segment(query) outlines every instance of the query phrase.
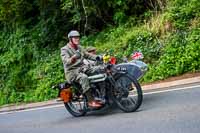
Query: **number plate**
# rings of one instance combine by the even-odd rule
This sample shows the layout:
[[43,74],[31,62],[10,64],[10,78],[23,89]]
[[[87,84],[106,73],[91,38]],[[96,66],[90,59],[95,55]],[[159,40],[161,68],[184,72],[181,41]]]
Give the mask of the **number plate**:
[[117,67],[117,70],[122,71],[127,71],[127,68],[125,67]]

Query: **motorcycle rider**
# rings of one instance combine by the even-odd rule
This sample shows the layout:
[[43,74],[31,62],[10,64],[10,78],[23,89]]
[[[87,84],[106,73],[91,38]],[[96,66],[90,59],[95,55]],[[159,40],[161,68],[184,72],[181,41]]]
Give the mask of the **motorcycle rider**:
[[68,37],[69,41],[65,46],[61,48],[61,56],[64,67],[65,74],[66,80],[70,83],[74,82],[78,82],[81,86],[83,90],[83,93],[85,93],[88,99],[88,106],[95,108],[101,107],[102,106],[101,103],[95,100],[91,93],[91,91],[89,83],[88,75],[91,74],[95,73],[97,71],[98,67],[88,67],[88,65],[85,65],[83,61],[85,59],[95,60],[100,58],[99,56],[92,54],[89,53],[84,49],[80,46],[80,35],[78,31],[74,30],[73,30],[68,33]]

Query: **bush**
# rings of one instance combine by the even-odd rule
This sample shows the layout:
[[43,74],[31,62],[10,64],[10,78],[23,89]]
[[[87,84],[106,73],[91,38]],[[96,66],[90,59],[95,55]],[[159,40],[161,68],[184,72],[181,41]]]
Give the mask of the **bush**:
[[64,73],[63,68],[60,57],[59,50],[55,51],[56,52],[51,51],[47,51],[38,49],[35,44],[35,39],[31,39],[31,36],[28,31],[23,29],[19,29],[14,32],[9,34],[1,33],[1,37],[6,39],[0,39],[0,61],[1,59],[0,66],[0,76],[1,74],[0,81],[0,105],[10,103],[27,102],[47,100],[56,96],[56,92],[50,89],[52,85],[64,80]]
[[200,13],[200,2],[197,0],[177,0],[170,2],[172,3],[171,5],[173,6],[169,7],[168,16],[170,21],[171,20],[174,24],[177,29],[186,29],[189,25],[189,20],[190,20],[196,17],[200,17],[199,15]]
[[144,78],[144,81],[153,81],[167,78],[167,77],[179,75],[187,72],[191,72],[199,71],[200,69],[200,63],[199,65],[200,59],[200,53],[199,55],[200,45],[199,46],[200,41],[199,37],[200,31],[197,29],[193,29],[189,32],[180,32],[176,33],[170,37],[164,50],[164,54],[160,57],[156,64],[152,64],[150,67],[150,70]]

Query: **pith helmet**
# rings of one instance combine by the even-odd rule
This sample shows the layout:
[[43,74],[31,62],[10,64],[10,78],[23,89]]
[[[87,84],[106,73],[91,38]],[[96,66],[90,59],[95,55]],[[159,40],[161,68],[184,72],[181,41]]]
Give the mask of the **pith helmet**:
[[70,31],[68,34],[68,38],[76,37],[80,37],[80,33],[78,31],[74,30]]

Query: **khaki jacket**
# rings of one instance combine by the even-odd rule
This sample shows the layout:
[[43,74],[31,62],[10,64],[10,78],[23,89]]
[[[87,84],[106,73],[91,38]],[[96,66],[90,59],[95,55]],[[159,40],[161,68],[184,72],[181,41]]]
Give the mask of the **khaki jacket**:
[[[79,68],[84,65],[84,61],[83,63],[84,58],[94,60],[96,60],[97,55],[94,55],[87,52],[79,45],[77,50],[74,49],[74,47],[73,49],[69,43],[67,45],[61,48],[61,56],[64,67],[65,73],[69,73],[67,72],[72,71],[78,68]],[[77,59],[75,63],[72,63],[71,61],[71,57],[76,54],[77,51],[79,51],[81,55],[82,56],[78,59]]]

